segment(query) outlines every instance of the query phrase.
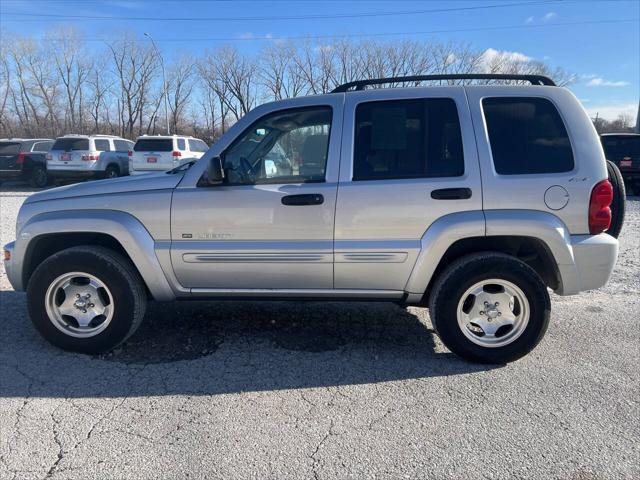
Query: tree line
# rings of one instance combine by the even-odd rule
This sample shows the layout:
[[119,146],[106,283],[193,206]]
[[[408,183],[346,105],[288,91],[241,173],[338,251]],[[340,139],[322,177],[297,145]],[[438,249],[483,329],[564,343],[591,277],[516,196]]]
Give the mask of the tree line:
[[[479,73],[540,74],[551,76],[558,84],[571,83],[573,76],[561,68],[552,68],[546,63],[513,53],[478,49],[468,44],[449,42],[406,40],[390,42],[337,38],[326,41],[270,41],[256,54],[246,54],[231,44],[208,49],[198,55],[184,54],[164,58],[171,133],[190,134],[212,142],[252,108],[263,102],[312,94],[326,93],[342,83],[364,78],[427,74]],[[113,134],[132,139],[139,135],[165,133],[164,90],[162,76],[162,60],[148,40],[122,34],[98,46],[85,41],[81,32],[71,28],[59,28],[48,32],[40,39],[5,33],[0,50],[0,137],[54,137],[68,133],[92,133]]]

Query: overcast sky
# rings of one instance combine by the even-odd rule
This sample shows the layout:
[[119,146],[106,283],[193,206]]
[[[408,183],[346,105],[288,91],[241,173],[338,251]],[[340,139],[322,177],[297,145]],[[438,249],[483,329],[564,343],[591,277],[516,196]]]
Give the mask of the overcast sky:
[[73,25],[85,32],[87,39],[97,43],[127,31],[143,40],[143,33],[149,31],[166,57],[185,50],[197,54],[204,49],[232,43],[244,51],[259,55],[266,42],[278,41],[283,38],[345,36],[391,41],[404,38],[413,39],[465,42],[480,50],[511,52],[515,55],[543,60],[553,66],[560,66],[577,75],[577,82],[570,86],[591,114],[613,119],[623,110],[635,116],[640,95],[640,0],[532,0],[374,1],[304,1],[110,0],[0,0],[0,33],[3,39],[14,32],[37,36],[58,24]]

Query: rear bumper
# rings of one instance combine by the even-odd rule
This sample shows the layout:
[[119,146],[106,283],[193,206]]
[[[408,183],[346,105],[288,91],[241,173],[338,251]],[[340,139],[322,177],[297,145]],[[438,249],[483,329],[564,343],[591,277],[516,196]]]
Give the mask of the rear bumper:
[[14,170],[0,170],[0,179],[14,179],[19,178],[23,175],[23,171],[18,169]]
[[52,169],[48,168],[47,173],[50,177],[55,178],[102,178],[105,172],[97,170],[64,170]]
[[618,240],[605,233],[598,235],[574,235],[570,236],[573,260],[571,264],[558,264],[562,280],[562,285],[556,293],[563,295],[571,295],[583,291],[596,289],[605,285],[609,279],[616,263],[618,252]]

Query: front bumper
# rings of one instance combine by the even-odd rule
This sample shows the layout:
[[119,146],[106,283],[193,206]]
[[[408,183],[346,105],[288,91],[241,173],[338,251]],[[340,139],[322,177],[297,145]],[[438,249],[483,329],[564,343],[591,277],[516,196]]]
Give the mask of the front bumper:
[[22,282],[16,267],[17,262],[14,254],[15,242],[10,242],[4,246],[4,251],[8,252],[9,258],[7,261],[7,254],[5,253],[4,267],[9,281],[13,288],[17,291],[22,291]]
[[574,261],[570,264],[562,264],[558,265],[562,279],[562,285],[556,293],[563,295],[572,295],[583,291],[596,289],[605,285],[609,279],[616,263],[619,245],[618,240],[607,234],[597,235],[571,235],[571,248]]

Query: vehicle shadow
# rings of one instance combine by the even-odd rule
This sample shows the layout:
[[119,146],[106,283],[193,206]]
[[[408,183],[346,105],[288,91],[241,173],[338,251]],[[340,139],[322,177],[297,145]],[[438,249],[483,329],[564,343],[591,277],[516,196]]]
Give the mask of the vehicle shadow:
[[203,395],[361,384],[472,373],[499,367],[467,363],[434,343],[434,332],[414,314],[393,304],[379,303],[228,302],[150,303],[143,325],[128,342],[113,352],[94,357],[60,351],[42,340],[28,320],[24,294],[4,290],[0,294],[0,310],[3,321],[3,339],[0,345],[0,397],[119,397],[184,394]]

